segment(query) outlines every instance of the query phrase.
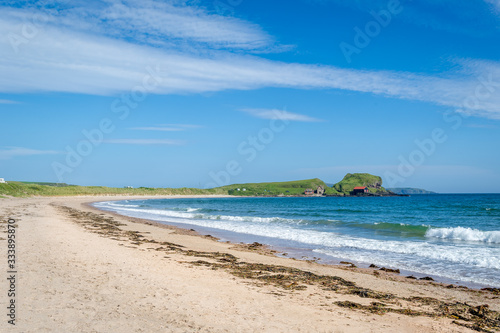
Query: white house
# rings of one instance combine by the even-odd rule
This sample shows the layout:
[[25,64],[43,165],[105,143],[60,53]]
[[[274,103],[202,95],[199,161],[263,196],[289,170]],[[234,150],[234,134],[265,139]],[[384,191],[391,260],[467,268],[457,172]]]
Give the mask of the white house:
[[5,178],[0,178],[0,183],[5,183],[7,182],[3,179]]

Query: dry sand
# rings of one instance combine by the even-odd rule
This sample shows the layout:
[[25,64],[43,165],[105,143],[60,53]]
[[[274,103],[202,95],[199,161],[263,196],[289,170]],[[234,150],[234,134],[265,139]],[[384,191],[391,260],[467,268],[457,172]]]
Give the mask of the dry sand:
[[[215,241],[209,237],[198,236],[172,228],[161,228],[147,222],[98,211],[84,204],[85,202],[125,198],[95,197],[0,199],[0,253],[4,254],[0,262],[0,303],[2,310],[0,332],[474,332],[463,325],[480,329],[498,325],[499,297],[492,292],[476,291],[445,287],[434,283],[410,280],[396,275],[369,269],[341,268],[268,255],[260,246],[248,247]],[[16,219],[16,326],[7,323],[8,290],[6,223],[8,218]]]

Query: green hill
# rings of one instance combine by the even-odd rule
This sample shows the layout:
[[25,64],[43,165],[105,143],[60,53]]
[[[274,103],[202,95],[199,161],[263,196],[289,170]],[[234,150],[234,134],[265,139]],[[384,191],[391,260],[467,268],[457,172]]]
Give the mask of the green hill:
[[344,176],[343,180],[333,185],[333,189],[338,192],[344,195],[349,195],[353,191],[354,187],[361,186],[366,186],[371,194],[386,195],[392,194],[388,191],[382,187],[382,181],[381,177],[372,175],[367,173],[355,173],[351,174],[349,173]]
[[320,186],[326,189],[326,185],[322,180],[315,178],[316,179],[301,180],[297,181],[279,182],[255,183],[236,184],[219,187],[217,189],[225,191],[230,195],[247,196],[259,196],[302,195],[306,189],[311,189],[316,190]]

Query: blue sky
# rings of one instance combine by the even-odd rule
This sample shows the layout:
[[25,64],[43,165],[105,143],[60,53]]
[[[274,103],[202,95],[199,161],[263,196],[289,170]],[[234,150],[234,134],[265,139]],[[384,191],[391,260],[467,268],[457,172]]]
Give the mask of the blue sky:
[[317,0],[278,1],[240,0],[191,1],[152,1],[103,0],[99,1],[4,1],[0,6],[0,120],[0,177],[11,180],[54,181],[85,185],[175,187],[207,187],[229,183],[294,180],[318,177],[328,182],[338,182],[347,172],[368,172],[382,176],[387,187],[419,187],[440,192],[499,192],[500,184],[500,61],[500,0],[371,1]]

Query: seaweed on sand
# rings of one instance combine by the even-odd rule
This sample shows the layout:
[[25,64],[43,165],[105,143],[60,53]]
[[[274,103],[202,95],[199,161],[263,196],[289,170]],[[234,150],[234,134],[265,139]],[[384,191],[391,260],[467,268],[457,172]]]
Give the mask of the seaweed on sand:
[[[210,252],[190,250],[181,245],[168,242],[161,242],[147,238],[138,231],[123,230],[119,227],[124,225],[113,218],[64,206],[56,206],[63,212],[70,216],[74,221],[90,231],[115,240],[128,241],[135,245],[150,244],[156,246],[150,249],[167,253],[177,253],[187,257],[204,258],[199,260],[183,261],[188,264],[198,266],[205,266],[215,270],[222,269],[235,276],[253,281],[258,285],[267,285],[274,286],[286,291],[298,291],[306,289],[310,286],[316,286],[321,289],[339,294],[353,295],[365,300],[374,299],[371,303],[367,305],[350,301],[337,301],[332,303],[340,307],[382,315],[389,312],[409,316],[426,316],[436,318],[450,318],[454,324],[481,332],[500,332],[500,313],[489,309],[487,304],[475,306],[459,302],[451,303],[428,297],[402,297],[357,286],[354,282],[349,281],[337,276],[316,274],[308,271],[286,266],[245,262],[231,254],[220,252]],[[482,291],[497,294],[499,289],[492,289]],[[261,244],[256,243],[249,245],[253,248],[260,248]]]

